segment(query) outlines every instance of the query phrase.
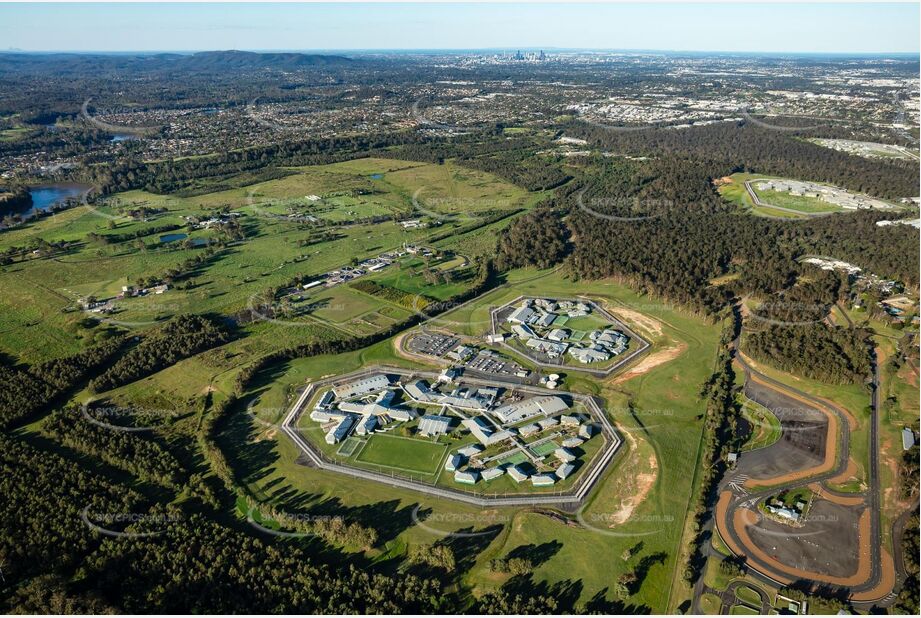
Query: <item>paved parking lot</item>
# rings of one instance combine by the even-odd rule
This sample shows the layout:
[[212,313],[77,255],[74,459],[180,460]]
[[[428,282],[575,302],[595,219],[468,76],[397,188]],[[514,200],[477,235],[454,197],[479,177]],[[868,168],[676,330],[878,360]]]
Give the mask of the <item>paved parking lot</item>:
[[460,344],[460,339],[454,336],[437,333],[420,333],[413,336],[408,340],[407,345],[410,351],[414,353],[437,357],[441,358]]
[[520,365],[506,358],[497,355],[491,354],[487,351],[482,351],[465,364],[467,368],[486,373],[504,376],[514,376],[523,369]]

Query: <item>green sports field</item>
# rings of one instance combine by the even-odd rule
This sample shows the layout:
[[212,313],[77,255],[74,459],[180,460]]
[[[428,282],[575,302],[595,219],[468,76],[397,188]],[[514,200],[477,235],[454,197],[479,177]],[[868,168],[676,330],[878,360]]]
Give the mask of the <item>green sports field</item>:
[[440,443],[384,434],[375,434],[370,438],[365,446],[356,456],[356,460],[365,463],[374,464],[403,471],[431,475],[436,474],[447,447]]

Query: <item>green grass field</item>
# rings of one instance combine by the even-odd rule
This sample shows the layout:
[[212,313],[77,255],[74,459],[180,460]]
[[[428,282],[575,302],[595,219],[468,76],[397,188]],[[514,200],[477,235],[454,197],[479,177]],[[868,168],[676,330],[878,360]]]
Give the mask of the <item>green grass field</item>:
[[359,461],[410,472],[432,475],[437,473],[447,447],[443,444],[429,441],[383,434],[375,434],[370,438],[365,446],[355,458]]
[[[6,333],[0,349],[32,363],[78,351],[95,334],[81,325],[86,316],[75,307],[82,296],[111,297],[143,278],[160,275],[203,250],[183,247],[180,243],[160,244],[157,235],[143,237],[144,249],[135,240],[106,245],[89,242],[88,234],[130,234],[163,225],[186,225],[185,216],[209,217],[220,207],[240,212],[246,239],[230,246],[191,275],[188,289],[172,289],[161,295],[115,301],[119,311],[113,319],[140,331],[175,314],[210,312],[232,315],[250,306],[256,296],[302,275],[314,276],[407,244],[424,244],[426,237],[447,232],[461,224],[447,221],[439,228],[406,230],[393,221],[334,227],[338,238],[305,246],[315,229],[267,215],[257,201],[299,199],[312,208],[305,196],[345,191],[368,191],[359,196],[389,211],[409,212],[414,192],[421,187],[433,198],[432,206],[454,212],[461,204],[472,215],[491,211],[500,202],[513,209],[532,204],[535,196],[487,174],[460,168],[451,163],[437,165],[381,159],[364,159],[331,165],[292,168],[293,175],[253,185],[190,197],[130,191],[115,195],[104,205],[74,208],[0,234],[0,250],[28,244],[36,239],[79,243],[71,250],[52,259],[29,259],[0,267],[0,332]],[[394,308],[373,297],[360,298],[337,290],[330,295],[328,307],[318,307],[311,318],[295,318],[301,335],[321,329],[324,322],[353,334],[367,334],[388,325],[375,311]],[[426,289],[424,278],[407,274],[399,280],[412,294],[423,291],[444,299],[467,287],[470,277],[459,271],[453,281]],[[163,209],[144,222],[128,217],[128,210],[140,207]],[[214,236],[214,232],[196,230],[189,237]],[[409,314],[397,311],[393,320]],[[452,239],[448,238],[438,246],[447,247]],[[337,296],[350,296],[340,304]]]
[[742,405],[742,415],[749,422],[752,431],[741,450],[753,450],[769,446],[780,439],[782,430],[779,419],[768,409],[755,402],[745,398]]
[[735,591],[737,599],[744,603],[760,607],[761,601],[760,595],[752,588],[746,585],[742,585],[737,587]]

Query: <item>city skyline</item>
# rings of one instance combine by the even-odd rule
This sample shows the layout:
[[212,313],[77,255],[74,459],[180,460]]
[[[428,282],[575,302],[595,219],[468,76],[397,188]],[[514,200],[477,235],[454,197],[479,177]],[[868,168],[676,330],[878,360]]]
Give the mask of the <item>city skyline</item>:
[[410,3],[276,4],[271,3],[83,4],[0,4],[0,35],[7,51],[46,52],[152,52],[233,49],[260,51],[411,51],[570,50],[802,54],[856,54],[919,53],[919,6],[915,3],[873,4],[832,3],[816,4],[623,4],[414,4]]

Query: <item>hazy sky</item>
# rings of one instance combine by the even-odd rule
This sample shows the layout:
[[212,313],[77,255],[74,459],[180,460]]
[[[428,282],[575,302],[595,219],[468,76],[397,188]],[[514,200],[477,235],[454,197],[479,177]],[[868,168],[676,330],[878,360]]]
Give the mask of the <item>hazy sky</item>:
[[622,4],[242,4],[0,4],[0,49],[101,51],[202,50],[225,49],[268,50],[548,48],[641,49],[715,51],[836,52],[919,52],[919,4],[898,4]]

